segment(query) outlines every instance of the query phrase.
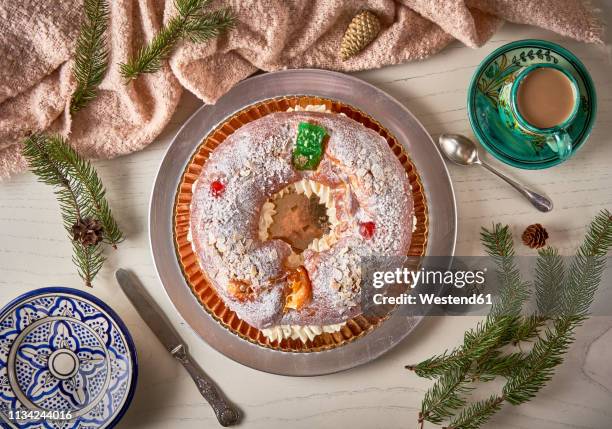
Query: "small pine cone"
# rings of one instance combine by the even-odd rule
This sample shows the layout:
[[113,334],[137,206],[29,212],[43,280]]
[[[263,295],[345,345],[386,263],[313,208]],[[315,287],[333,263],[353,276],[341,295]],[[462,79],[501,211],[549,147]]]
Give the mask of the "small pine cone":
[[364,11],[356,15],[351,21],[342,39],[340,49],[340,54],[342,62],[355,55],[363,49],[376,38],[381,28],[378,18],[372,12]]
[[73,241],[77,241],[86,246],[96,245],[103,240],[103,225],[97,220],[89,218],[79,219],[72,227]]
[[533,249],[541,248],[541,247],[545,246],[547,240],[549,236],[545,228],[541,224],[537,223],[531,225],[526,228],[522,235],[522,240],[525,245]]

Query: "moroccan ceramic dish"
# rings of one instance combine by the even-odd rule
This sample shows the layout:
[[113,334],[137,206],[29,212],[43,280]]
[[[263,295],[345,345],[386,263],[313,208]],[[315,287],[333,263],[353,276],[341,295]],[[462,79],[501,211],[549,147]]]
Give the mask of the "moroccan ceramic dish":
[[565,130],[572,143],[571,154],[575,153],[585,142],[590,134],[595,120],[597,106],[595,89],[591,77],[582,62],[566,49],[556,44],[541,40],[520,40],[500,47],[483,60],[473,77],[468,90],[468,114],[474,134],[485,149],[498,159],[512,166],[525,169],[541,169],[551,167],[564,161],[567,157],[560,157],[552,145],[546,144],[546,136],[532,135],[527,138],[511,129],[500,115],[500,104],[503,100],[502,92],[508,80],[521,70],[542,64],[551,65],[569,75],[577,87],[580,96],[576,111],[569,126]]
[[71,288],[53,287],[33,291],[16,298],[0,312],[0,417],[3,427],[24,428],[58,428],[69,429],[113,427],[123,416],[133,397],[137,375],[137,360],[133,342],[124,324],[108,306],[92,295]]

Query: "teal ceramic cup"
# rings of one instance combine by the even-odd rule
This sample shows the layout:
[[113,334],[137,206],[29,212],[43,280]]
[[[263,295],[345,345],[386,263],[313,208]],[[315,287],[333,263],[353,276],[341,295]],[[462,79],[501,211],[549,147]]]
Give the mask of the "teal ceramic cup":
[[[597,100],[595,87],[587,69],[575,55],[560,45],[543,40],[530,39],[514,41],[498,48],[486,56],[475,71],[467,93],[467,107],[469,120],[476,139],[490,155],[511,166],[530,170],[551,168],[562,163],[567,159],[559,157],[554,131],[530,130],[528,124],[519,130],[518,120],[512,111],[512,107],[510,93],[504,96],[508,107],[500,108],[500,92],[504,86],[511,84],[506,90],[511,90],[511,85],[518,77],[520,72],[534,65],[556,65],[574,78],[569,81],[577,82],[580,101],[577,113],[568,127],[560,126],[558,131],[565,130],[572,142],[571,156],[575,155],[589,138],[597,116]],[[507,112],[508,124],[502,118],[501,111]]]
[[[556,153],[560,160],[565,160],[571,156],[574,142],[568,130],[578,115],[581,99],[579,86],[575,78],[565,69],[555,64],[539,63],[520,68],[506,77],[499,92],[498,111],[502,121],[508,129],[527,144],[536,145],[545,142],[551,150]],[[549,128],[539,128],[530,123],[522,116],[518,107],[518,91],[521,84],[528,75],[535,70],[543,68],[550,68],[561,72],[568,80],[572,88],[574,105],[571,113],[563,122]]]

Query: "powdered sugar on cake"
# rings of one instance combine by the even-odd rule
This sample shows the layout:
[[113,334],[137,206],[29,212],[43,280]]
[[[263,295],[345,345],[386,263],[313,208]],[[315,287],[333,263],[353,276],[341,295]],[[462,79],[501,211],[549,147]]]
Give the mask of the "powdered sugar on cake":
[[[191,211],[190,235],[197,258],[219,295],[240,318],[261,329],[283,326],[309,326],[311,336],[328,325],[341,324],[360,313],[360,262],[362,257],[372,255],[404,255],[408,250],[413,227],[413,204],[406,172],[381,136],[349,118],[340,115],[315,112],[273,113],[243,126],[225,140],[211,155],[194,187]],[[303,253],[304,263],[312,285],[312,300],[299,310],[285,310],[287,261],[292,252],[288,244],[279,240],[263,239],[260,233],[260,220],[264,204],[282,189],[304,180],[319,183],[327,187],[338,221],[332,228],[337,240],[328,249],[308,249]],[[293,168],[291,157],[299,122],[312,122],[325,128],[329,136],[322,161],[316,171],[298,171]],[[366,240],[360,232],[360,224],[372,221],[376,226],[374,235]],[[214,196],[210,189],[212,181],[220,181],[225,186],[222,195]],[[238,299],[235,292],[237,284],[247,292]],[[289,335],[300,335],[293,331],[283,330]]]

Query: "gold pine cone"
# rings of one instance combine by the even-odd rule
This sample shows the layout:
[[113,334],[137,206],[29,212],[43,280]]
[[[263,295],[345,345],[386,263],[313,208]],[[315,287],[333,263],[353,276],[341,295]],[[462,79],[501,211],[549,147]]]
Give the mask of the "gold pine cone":
[[358,53],[376,38],[381,28],[378,18],[371,11],[362,11],[353,18],[346,30],[340,45],[340,56],[343,62]]
[[522,240],[525,245],[533,249],[541,248],[545,245],[547,240],[549,236],[545,228],[541,224],[537,223],[531,225],[526,228],[522,235]]

